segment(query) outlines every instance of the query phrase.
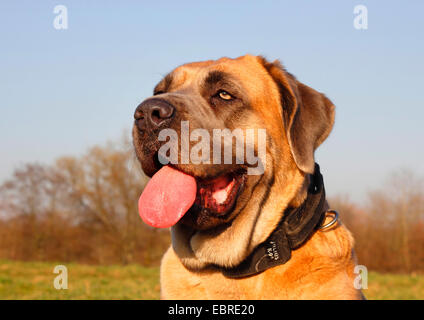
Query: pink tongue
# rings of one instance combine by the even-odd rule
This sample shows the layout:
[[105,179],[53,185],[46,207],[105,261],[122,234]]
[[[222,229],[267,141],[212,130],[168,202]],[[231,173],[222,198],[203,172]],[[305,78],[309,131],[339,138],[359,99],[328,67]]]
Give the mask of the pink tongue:
[[153,176],[144,189],[139,199],[138,206],[140,216],[144,222],[154,227],[161,228],[166,228],[175,225],[189,209],[195,201],[197,188],[196,180],[191,176],[165,165]]

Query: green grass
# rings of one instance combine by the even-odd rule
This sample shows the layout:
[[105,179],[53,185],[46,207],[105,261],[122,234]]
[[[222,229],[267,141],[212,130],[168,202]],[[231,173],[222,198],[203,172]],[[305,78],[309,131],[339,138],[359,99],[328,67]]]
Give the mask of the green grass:
[[363,290],[364,294],[368,299],[379,300],[424,300],[424,274],[419,274],[408,275],[402,274],[385,274],[373,272],[369,272],[368,289]]
[[53,280],[59,275],[53,273],[54,267],[63,263],[20,262],[14,261],[0,261],[0,299],[159,299],[159,268],[146,268],[138,265],[118,266],[93,266],[69,263],[63,264],[67,266],[68,273],[68,290],[58,290],[53,287]]
[[[62,263],[21,262],[0,260],[0,299],[159,299],[159,268],[146,268],[138,265],[120,266],[93,266],[69,263],[65,264],[68,270],[68,290],[56,290],[52,284],[57,274],[53,274],[54,267]],[[369,272],[368,289],[362,291],[368,299],[424,299],[424,275],[410,275],[384,274]]]

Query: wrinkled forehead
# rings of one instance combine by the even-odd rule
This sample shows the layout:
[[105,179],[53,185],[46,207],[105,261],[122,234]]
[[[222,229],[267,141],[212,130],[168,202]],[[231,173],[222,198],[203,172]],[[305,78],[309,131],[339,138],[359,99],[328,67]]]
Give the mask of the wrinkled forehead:
[[263,65],[260,59],[255,56],[247,55],[234,59],[226,58],[185,64],[177,68],[167,75],[155,88],[155,92],[161,91],[165,92],[182,91],[187,90],[189,93],[194,91],[201,92],[210,88],[219,89],[220,85],[224,85],[224,88],[233,88],[237,93],[241,93],[245,101],[248,101],[250,107],[269,125],[278,129],[273,131],[280,133],[282,121],[282,113],[279,90],[276,84]]
[[269,85],[270,78],[266,71],[256,57],[247,55],[236,59],[224,58],[217,60],[211,60],[200,62],[188,63],[178,67],[168,74],[156,87],[154,91],[173,91],[191,87],[201,88],[214,83],[223,82],[231,83],[242,87],[252,98],[261,94]]

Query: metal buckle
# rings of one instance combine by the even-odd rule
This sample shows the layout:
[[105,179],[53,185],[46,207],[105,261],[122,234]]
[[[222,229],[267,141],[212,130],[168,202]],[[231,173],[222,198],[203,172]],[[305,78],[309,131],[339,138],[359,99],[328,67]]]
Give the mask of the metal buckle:
[[323,222],[325,221],[327,216],[331,215],[333,218],[330,222],[324,225],[321,225],[319,229],[317,230],[321,230],[321,231],[329,228],[335,224],[338,220],[339,216],[338,212],[335,210],[327,210],[324,217]]

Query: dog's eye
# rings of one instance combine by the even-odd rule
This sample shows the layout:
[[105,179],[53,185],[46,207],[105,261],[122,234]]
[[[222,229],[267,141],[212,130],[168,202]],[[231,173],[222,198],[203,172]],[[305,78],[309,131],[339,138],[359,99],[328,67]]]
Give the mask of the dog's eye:
[[233,96],[226,91],[224,90],[220,90],[217,95],[221,98],[221,99],[226,100],[228,101],[233,99]]
[[155,91],[153,95],[158,95],[166,93],[163,91],[157,91],[156,93]]

